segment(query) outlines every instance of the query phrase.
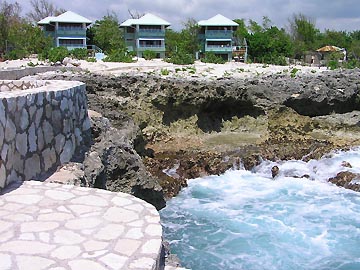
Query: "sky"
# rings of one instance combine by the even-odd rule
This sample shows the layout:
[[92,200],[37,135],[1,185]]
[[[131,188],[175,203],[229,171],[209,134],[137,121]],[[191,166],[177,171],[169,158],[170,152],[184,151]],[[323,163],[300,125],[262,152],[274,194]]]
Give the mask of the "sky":
[[[243,19],[247,22],[251,19],[261,24],[263,16],[267,16],[275,26],[286,29],[289,24],[289,19],[295,14],[301,13],[311,18],[315,21],[316,27],[323,31],[326,29],[341,31],[349,31],[360,30],[360,0],[47,0],[57,7],[75,12],[89,19],[94,21],[101,18],[110,12],[116,12],[120,23],[130,18],[128,10],[142,14],[149,13],[159,16],[172,24],[171,28],[175,30],[180,30],[187,19],[193,18],[197,21],[210,18],[218,14],[221,14],[230,19],[234,19],[238,18]],[[23,15],[31,10],[30,0],[16,0],[22,7]],[[6,0],[11,3],[15,0]]]

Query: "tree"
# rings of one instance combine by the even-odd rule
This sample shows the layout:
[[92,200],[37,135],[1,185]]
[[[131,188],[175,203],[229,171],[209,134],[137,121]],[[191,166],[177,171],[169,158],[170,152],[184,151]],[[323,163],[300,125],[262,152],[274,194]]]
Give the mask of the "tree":
[[115,13],[109,13],[100,20],[97,20],[94,25],[90,30],[93,34],[93,40],[95,45],[101,48],[104,52],[109,53],[111,49],[120,48],[125,48],[125,43],[122,32],[119,27],[119,23],[117,17]]
[[132,20],[133,19],[138,19],[144,16],[146,14],[138,12],[137,10],[133,11],[132,12],[129,8],[128,11],[128,12]]
[[33,9],[33,11],[28,13],[27,16],[31,21],[36,22],[37,22],[49,16],[56,16],[61,14],[65,12],[66,10],[60,8],[60,9],[55,6],[50,2],[47,1],[49,0],[31,0],[30,2]]
[[249,31],[253,34],[261,32],[264,30],[257,22],[250,19],[249,21],[249,25],[248,27]]
[[6,1],[0,1],[0,54],[2,54],[9,50],[9,46],[11,41],[9,40],[10,32],[12,28],[17,26],[21,23],[21,19],[20,15],[21,9],[20,5],[17,2],[13,3],[9,3],[5,0]]
[[348,49],[348,56],[352,58],[359,59],[360,61],[360,29],[349,34],[351,41],[350,47]]
[[300,13],[301,14],[294,14],[292,18],[289,21],[289,29],[291,37],[293,41],[294,45],[295,58],[301,58],[305,52],[309,50],[313,50],[317,49],[316,41],[319,36],[320,31],[316,28],[314,20]]
[[170,29],[166,31],[166,55],[170,58],[170,62],[177,64],[190,64],[194,63],[195,58],[195,54],[200,48],[199,40],[198,39],[199,27],[194,19],[191,18],[183,23],[184,27],[180,32],[176,32]]
[[328,45],[333,45],[342,48],[349,48],[351,44],[351,38],[349,34],[344,31],[336,31],[327,29],[324,33],[320,34],[320,38],[318,47],[321,48],[320,47]]
[[196,52],[200,50],[200,45],[198,39],[199,27],[195,19],[191,18],[190,18],[183,22],[184,28],[181,32],[182,46],[183,49],[188,53],[195,55]]
[[285,64],[285,57],[289,57],[293,51],[292,43],[290,37],[284,29],[280,29],[275,26],[270,26],[271,22],[268,17],[263,17],[263,22],[261,27],[257,22],[250,20],[251,35],[250,33],[247,38],[249,47],[249,54],[254,60],[265,63],[274,64]]
[[233,21],[237,23],[239,25],[236,30],[234,34],[234,35],[237,39],[241,41],[242,40],[245,38],[246,38],[246,40],[249,35],[249,33],[245,23],[244,19],[234,19]]
[[22,51],[25,55],[32,54],[37,54],[41,53],[45,50],[48,50],[52,45],[52,40],[50,37],[46,37],[41,29],[24,20],[19,24],[11,28],[9,36],[9,40],[10,40],[13,46],[16,51]]

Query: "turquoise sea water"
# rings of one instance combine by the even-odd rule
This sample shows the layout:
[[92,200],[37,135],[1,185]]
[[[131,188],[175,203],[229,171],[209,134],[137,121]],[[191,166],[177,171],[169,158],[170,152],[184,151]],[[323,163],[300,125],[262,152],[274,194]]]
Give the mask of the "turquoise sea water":
[[[299,161],[291,161],[279,163],[264,162],[251,172],[243,170],[232,170],[220,176],[214,176],[189,180],[189,185],[175,198],[169,201],[166,208],[161,211],[161,217],[164,230],[164,238],[170,242],[172,252],[178,255],[184,267],[196,270],[211,269],[260,270],[329,270],[333,269],[352,270],[360,270],[360,193],[355,192],[327,183],[327,179],[346,169],[360,174],[360,148],[345,153],[340,152],[318,161],[303,162]],[[280,174],[274,181],[271,177],[271,168],[274,164],[280,167]],[[341,166],[342,161],[347,161],[354,167],[350,169]],[[296,178],[305,174],[311,178]]]

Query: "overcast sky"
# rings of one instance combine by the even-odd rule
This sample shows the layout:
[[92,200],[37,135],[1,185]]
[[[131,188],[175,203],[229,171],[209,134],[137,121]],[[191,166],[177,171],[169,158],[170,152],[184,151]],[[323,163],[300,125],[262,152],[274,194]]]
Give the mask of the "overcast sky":
[[[314,19],[316,23],[316,27],[322,31],[326,29],[351,31],[356,30],[360,30],[360,0],[219,0],[109,0],[48,0],[58,7],[75,12],[94,21],[100,19],[110,11],[114,11],[118,16],[120,22],[129,18],[128,10],[140,13],[151,13],[161,17],[171,23],[173,29],[178,30],[182,28],[182,23],[189,18],[193,18],[197,20],[207,19],[219,13],[231,19],[242,18],[247,21],[251,19],[261,23],[263,15],[269,17],[275,26],[287,28],[288,23],[288,19],[294,14],[302,13]],[[30,0],[17,0],[23,8],[24,14],[31,9]],[[8,0],[8,2],[14,2],[15,0]]]

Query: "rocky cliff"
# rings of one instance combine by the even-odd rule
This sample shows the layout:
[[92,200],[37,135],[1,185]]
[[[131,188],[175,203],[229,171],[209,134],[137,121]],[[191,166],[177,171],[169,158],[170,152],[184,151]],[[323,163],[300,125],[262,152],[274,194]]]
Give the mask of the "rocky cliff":
[[[125,129],[132,128],[127,119],[119,116],[120,111],[125,113],[137,124],[141,135],[133,139],[136,151],[142,156],[148,170],[158,178],[167,196],[174,196],[186,183],[186,179],[211,174],[221,173],[231,167],[240,166],[250,168],[264,158],[273,160],[280,159],[304,159],[317,158],[333,149],[344,148],[360,144],[360,84],[359,69],[349,71],[331,71],[292,77],[284,74],[275,74],[264,77],[256,76],[244,79],[233,79],[229,78],[209,80],[158,77],[146,74],[127,76],[104,76],[86,73],[59,73],[41,76],[47,79],[57,79],[80,80],[86,83],[90,109],[100,112],[107,117],[115,128]],[[106,155],[120,155],[120,152],[109,150]],[[113,139],[107,147],[111,148],[117,139]],[[118,173],[127,175],[119,168]]]

